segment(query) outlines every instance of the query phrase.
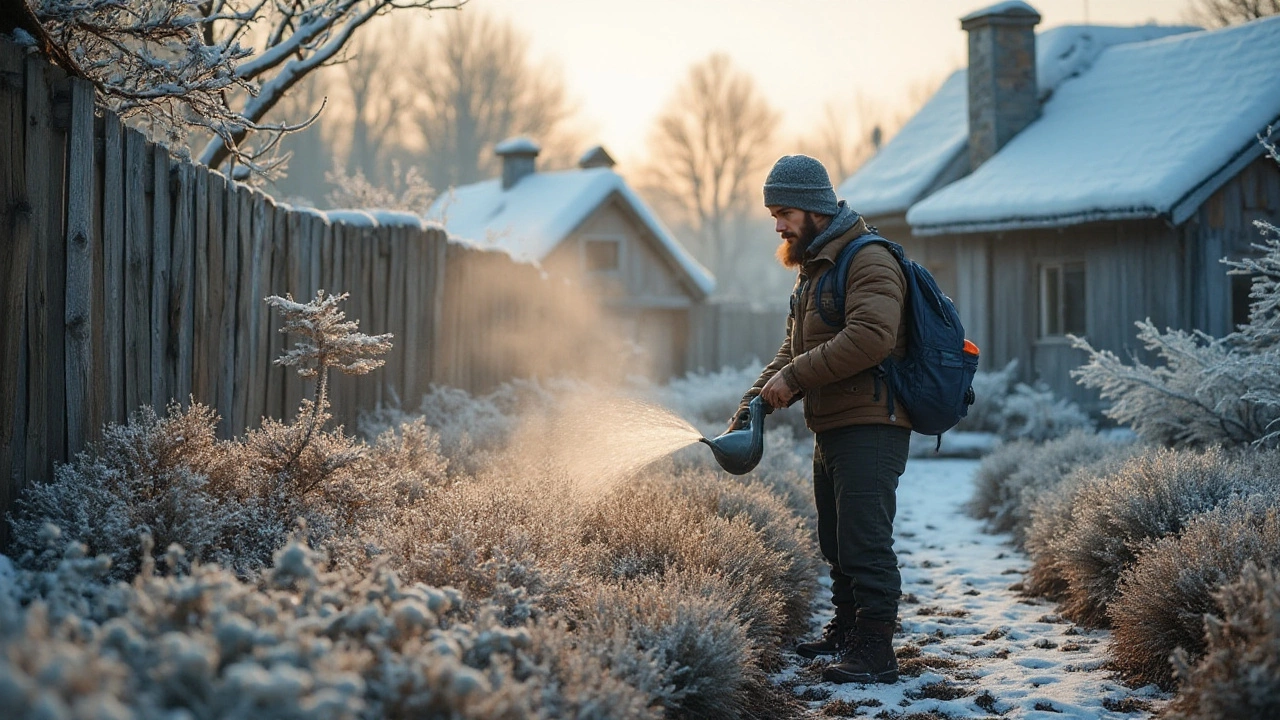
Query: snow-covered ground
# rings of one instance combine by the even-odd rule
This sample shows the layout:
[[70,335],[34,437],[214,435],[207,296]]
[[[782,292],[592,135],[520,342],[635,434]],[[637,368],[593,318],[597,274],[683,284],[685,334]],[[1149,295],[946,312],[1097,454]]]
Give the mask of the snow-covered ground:
[[[1022,596],[1017,590],[1029,560],[1009,544],[1007,536],[983,534],[980,522],[965,516],[961,506],[971,496],[976,460],[912,458],[900,483],[895,528],[905,596],[899,610],[902,630],[895,639],[903,679],[891,686],[830,684],[820,678],[826,661],[807,661],[789,654],[792,663],[776,678],[807,701],[816,717],[862,716],[924,720],[936,718],[992,718],[1040,720],[1071,718],[1135,719],[1148,717],[1165,698],[1152,687],[1135,690],[1122,685],[1106,667],[1107,632],[1083,630],[1055,615],[1052,603]],[[815,633],[829,618],[828,596],[823,593],[814,612]]]

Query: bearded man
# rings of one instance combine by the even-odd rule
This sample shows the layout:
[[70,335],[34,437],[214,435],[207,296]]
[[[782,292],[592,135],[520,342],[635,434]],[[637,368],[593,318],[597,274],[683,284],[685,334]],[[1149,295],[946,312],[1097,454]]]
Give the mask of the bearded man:
[[801,154],[779,158],[764,183],[764,200],[782,240],[776,255],[783,265],[797,271],[784,340],[775,358],[765,367],[730,422],[730,430],[746,426],[748,403],[758,394],[773,408],[787,407],[803,396],[806,426],[815,433],[813,480],[820,550],[830,566],[834,615],[818,640],[797,645],[796,653],[807,658],[830,657],[839,660],[824,670],[824,678],[834,682],[892,683],[898,680],[898,667],[892,645],[901,585],[892,534],[898,480],[906,465],[911,424],[902,408],[891,411],[878,365],[890,355],[904,356],[906,339],[904,304],[907,283],[898,261],[884,245],[870,242],[852,258],[845,286],[833,290],[845,293],[843,326],[833,327],[820,317],[820,306],[832,314],[837,306],[828,292],[818,296],[819,278],[833,270],[841,248],[869,230],[864,220],[843,201],[838,201],[826,170],[819,161]]

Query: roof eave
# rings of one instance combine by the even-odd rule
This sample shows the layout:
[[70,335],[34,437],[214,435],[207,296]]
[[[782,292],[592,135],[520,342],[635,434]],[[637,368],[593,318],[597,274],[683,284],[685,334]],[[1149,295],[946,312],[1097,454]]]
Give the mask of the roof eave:
[[1132,220],[1168,219],[1168,214],[1151,207],[1135,207],[1131,208],[1097,209],[1056,215],[1018,217],[932,224],[910,223],[913,234],[919,236],[931,236],[988,232],[1002,232],[1033,229],[1048,229],[1097,222]]

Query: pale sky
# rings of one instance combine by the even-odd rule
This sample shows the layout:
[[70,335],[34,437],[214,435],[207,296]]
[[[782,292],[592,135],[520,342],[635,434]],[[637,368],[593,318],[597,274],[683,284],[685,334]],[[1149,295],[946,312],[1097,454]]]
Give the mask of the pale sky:
[[[649,126],[693,64],[716,52],[728,53],[735,65],[753,75],[771,104],[783,114],[783,138],[795,137],[816,125],[825,103],[850,104],[857,90],[896,106],[912,85],[941,77],[966,64],[966,38],[957,19],[994,2],[981,0],[471,0],[472,6],[508,18],[530,38],[534,57],[552,60],[562,67],[570,95],[580,102],[585,123],[626,170],[631,161],[642,157]],[[1176,24],[1184,22],[1187,0],[1030,0],[1043,19],[1037,30],[1072,24]]]

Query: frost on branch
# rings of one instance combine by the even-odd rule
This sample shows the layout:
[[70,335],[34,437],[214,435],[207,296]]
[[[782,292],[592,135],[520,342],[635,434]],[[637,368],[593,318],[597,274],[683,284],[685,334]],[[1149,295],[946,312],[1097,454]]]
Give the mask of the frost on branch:
[[[1197,331],[1159,330],[1148,321],[1138,322],[1138,339],[1164,362],[1155,368],[1135,360],[1127,365],[1111,351],[1094,349],[1086,340],[1072,336],[1073,346],[1089,353],[1089,362],[1071,373],[1084,386],[1099,389],[1103,398],[1114,402],[1105,414],[1121,423],[1130,425],[1142,439],[1167,445],[1187,447],[1252,444],[1273,447],[1280,438],[1280,230],[1268,223],[1257,221],[1264,243],[1254,245],[1262,257],[1222,261],[1232,269],[1228,273],[1253,275],[1249,321],[1222,339]],[[1269,141],[1271,130],[1262,141],[1274,160],[1280,163],[1280,151]]]
[[347,293],[326,296],[321,289],[313,301],[306,303],[295,302],[291,295],[267,297],[266,302],[281,313],[284,323],[281,332],[301,335],[304,339],[275,362],[283,366],[298,366],[298,374],[305,378],[318,378],[322,387],[325,373],[330,367],[351,375],[363,375],[381,366],[385,361],[376,357],[390,351],[392,334],[369,336],[357,331],[358,322],[345,320],[345,313],[338,309],[338,304],[349,297]]

